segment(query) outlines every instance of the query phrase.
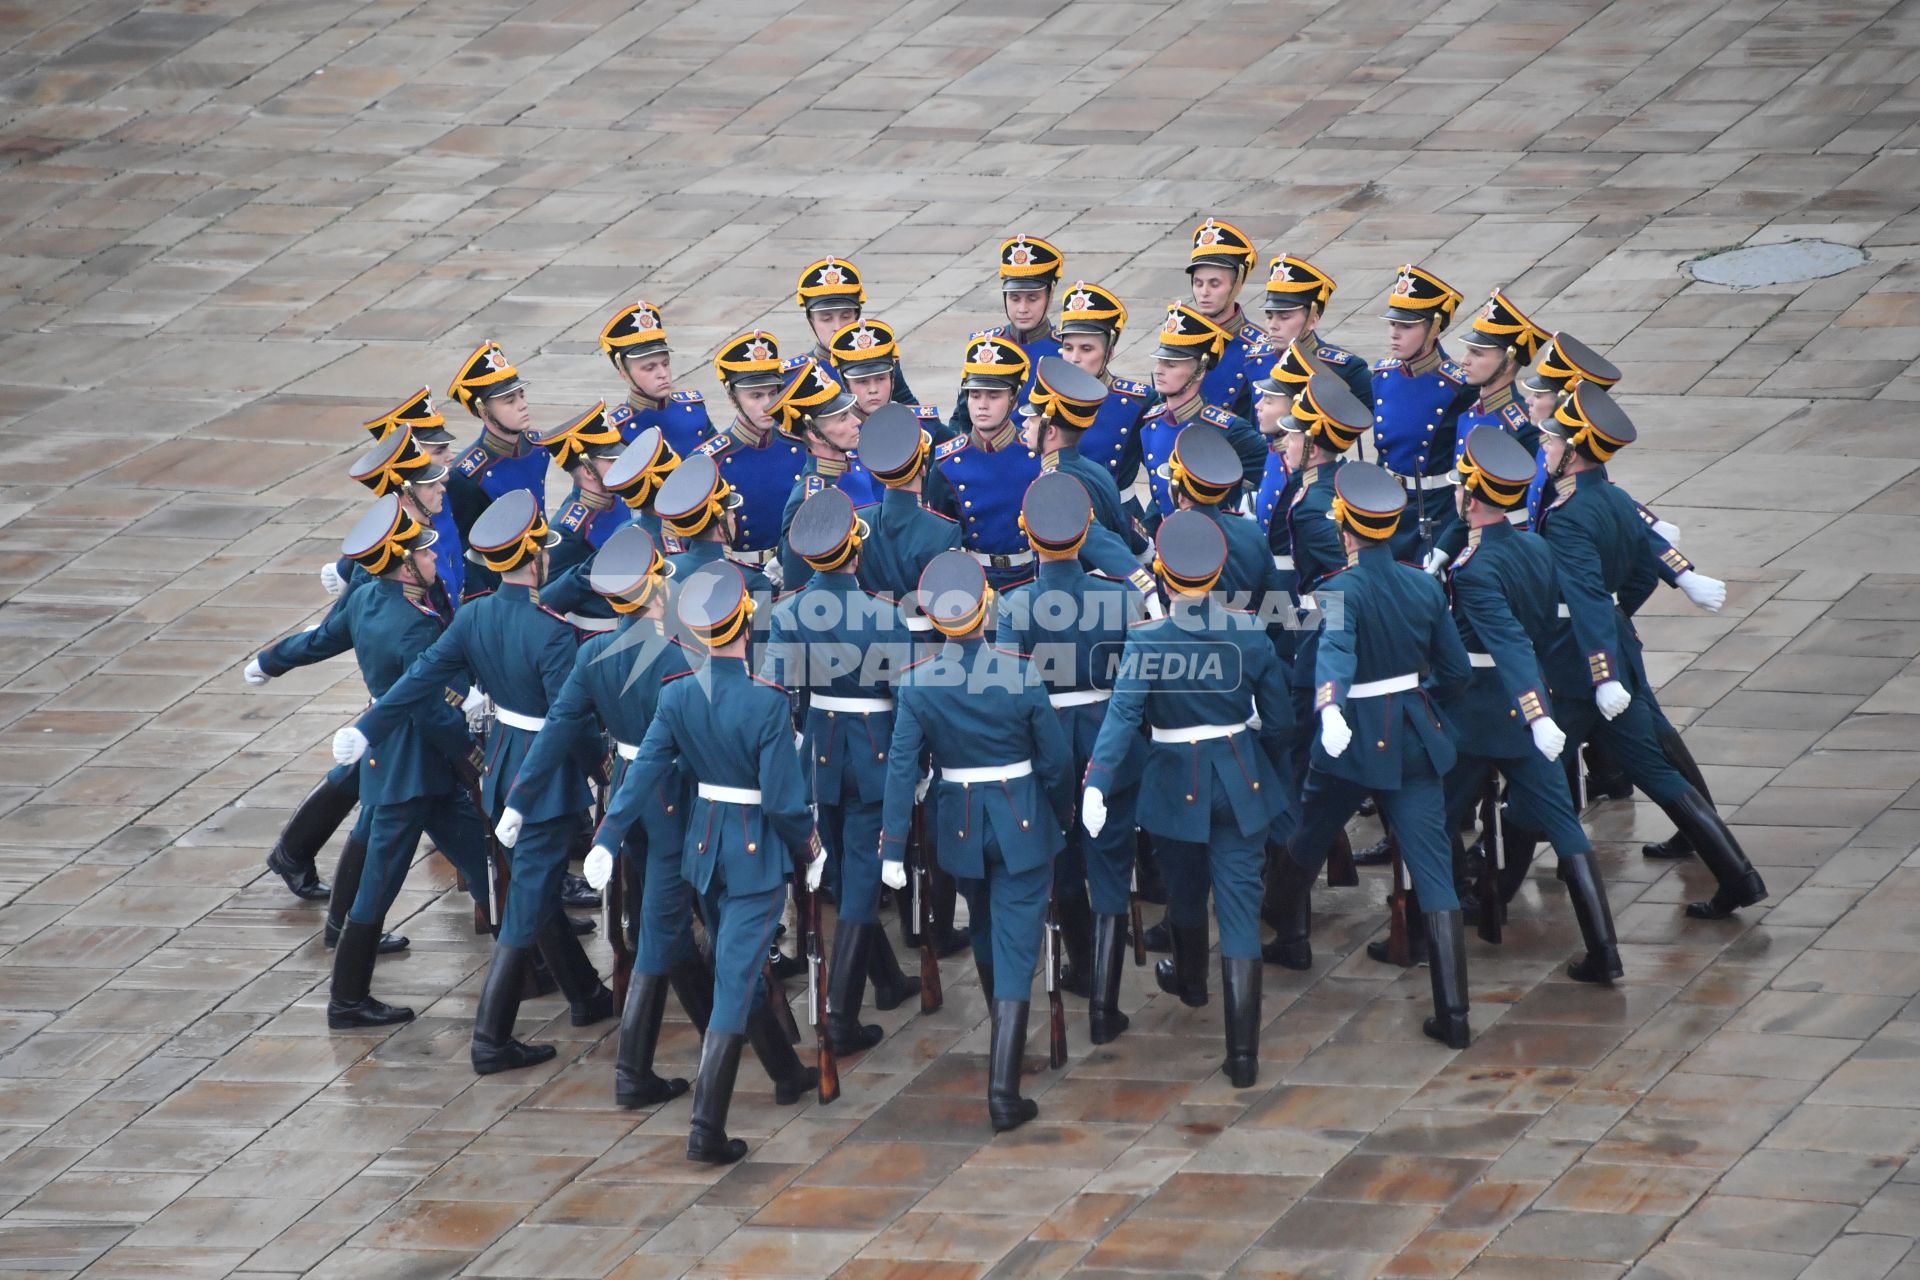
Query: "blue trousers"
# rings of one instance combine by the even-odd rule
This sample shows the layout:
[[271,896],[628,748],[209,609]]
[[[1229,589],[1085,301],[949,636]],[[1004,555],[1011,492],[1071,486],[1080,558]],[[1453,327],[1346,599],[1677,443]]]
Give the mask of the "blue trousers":
[[970,934],[976,962],[992,966],[994,1001],[1026,1001],[1030,999],[1053,872],[1050,864],[1015,872],[1008,867],[995,839],[989,834],[982,847],[987,873],[984,879],[961,877],[956,882],[968,905]]
[[1603,744],[1623,773],[1647,796],[1661,806],[1675,804],[1690,788],[1688,781],[1668,761],[1659,743],[1658,726],[1662,718],[1651,698],[1636,689],[1627,710],[1610,722],[1604,719],[1591,699],[1558,698],[1554,704],[1555,719],[1567,736],[1567,752],[1573,752],[1591,738]]
[[1241,836],[1230,802],[1220,787],[1214,787],[1211,829],[1203,844],[1157,837],[1154,843],[1168,891],[1168,920],[1175,928],[1205,928],[1208,896],[1211,890],[1223,958],[1256,958],[1261,952],[1258,913],[1263,891],[1264,835]]
[[530,947],[541,921],[563,911],[559,897],[560,886],[578,824],[577,816],[569,814],[525,824],[512,853],[510,886],[500,923],[499,946]]
[[881,869],[879,851],[882,811],[881,803],[857,802],[818,806],[818,830],[830,857],[829,870],[836,870],[838,920],[854,924],[877,924]]
[[761,893],[734,895],[726,891],[720,870],[716,869],[713,883],[703,897],[708,925],[713,939],[715,984],[708,1032],[744,1034],[750,1009],[767,998],[763,973],[787,894],[786,885]]
[[1496,759],[1462,754],[1446,777],[1447,831],[1457,831],[1480,798],[1489,768],[1496,769],[1507,782],[1506,803],[1518,825],[1542,834],[1561,857],[1591,852],[1591,842],[1574,812],[1562,767],[1548,761],[1535,750],[1521,757]]
[[641,893],[634,964],[634,972],[663,976],[695,948],[691,924],[693,889],[681,874],[683,851],[677,844],[650,841],[644,822],[634,824],[620,853],[622,860],[633,859],[644,867],[644,887]]
[[[1056,877],[1063,885],[1084,876],[1093,912],[1105,915],[1125,915],[1129,909],[1132,875],[1137,848],[1135,815],[1138,787],[1128,787],[1106,798],[1108,818],[1100,836],[1091,838],[1077,820],[1067,835],[1067,843],[1056,866]],[[1057,867],[1067,864],[1072,870],[1063,874]]]
[[1372,790],[1359,783],[1310,768],[1303,792],[1301,824],[1288,850],[1301,867],[1317,872],[1323,865],[1335,834],[1345,825],[1368,794],[1375,795],[1386,824],[1393,833],[1424,912],[1456,911],[1460,906],[1452,876],[1451,842],[1446,825],[1446,800],[1442,781],[1423,759],[1409,758],[1403,765],[1401,787],[1391,790]]
[[347,916],[353,922],[366,925],[381,925],[402,886],[423,833],[430,835],[436,847],[460,870],[477,898],[485,894],[489,879],[486,832],[464,791],[363,808],[354,832],[366,842],[367,854],[359,888]]

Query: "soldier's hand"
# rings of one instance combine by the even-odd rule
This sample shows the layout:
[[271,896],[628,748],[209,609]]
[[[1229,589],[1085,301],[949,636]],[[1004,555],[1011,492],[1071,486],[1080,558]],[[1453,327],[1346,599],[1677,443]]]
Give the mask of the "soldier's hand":
[[807,889],[811,892],[819,889],[823,879],[827,860],[825,848],[820,848],[809,861],[806,868],[805,876]]
[[927,771],[915,785],[914,799],[916,804],[923,803],[930,789],[933,777],[932,771]]
[[1709,612],[1718,612],[1725,604],[1727,592],[1723,581],[1687,569],[1678,575],[1676,584],[1695,605]]
[[1557,760],[1561,754],[1566,744],[1566,735],[1550,716],[1541,716],[1530,723],[1529,727],[1535,746],[1549,762]]
[[1338,758],[1351,744],[1352,732],[1338,706],[1328,706],[1321,711],[1320,743],[1330,758]]
[[478,732],[483,720],[488,696],[476,685],[470,687],[461,704],[461,710],[466,719],[470,732]]
[[345,580],[339,572],[334,562],[330,561],[323,565],[319,572],[320,580],[323,588],[330,597],[338,598],[345,588]]
[[1596,706],[1606,720],[1611,721],[1628,709],[1631,702],[1631,695],[1619,681],[1609,680],[1596,687],[1594,695]]
[[1680,545],[1681,531],[1679,527],[1664,520],[1656,519],[1652,525],[1653,531],[1671,546],[1676,548]]
[[267,684],[271,677],[264,670],[257,654],[243,670],[243,678],[247,684],[257,686]]
[[1089,787],[1083,792],[1081,808],[1082,823],[1090,836],[1097,838],[1103,830],[1107,819],[1107,810],[1103,793],[1097,788]]
[[366,752],[368,745],[368,739],[357,727],[350,725],[337,730],[333,740],[332,747],[333,756],[338,764],[351,764],[357,762]]
[[882,883],[890,889],[899,890],[905,889],[907,884],[907,876],[904,862],[898,859],[882,861]]
[[524,824],[524,815],[517,809],[510,806],[504,809],[495,829],[495,836],[502,847],[510,849],[514,847]]
[[583,874],[587,881],[596,891],[604,889],[611,879],[614,865],[612,852],[603,846],[595,845],[583,861]]
[[1423,569],[1428,573],[1436,577],[1440,576],[1451,561],[1451,557],[1444,551],[1436,547],[1430,551],[1423,561]]

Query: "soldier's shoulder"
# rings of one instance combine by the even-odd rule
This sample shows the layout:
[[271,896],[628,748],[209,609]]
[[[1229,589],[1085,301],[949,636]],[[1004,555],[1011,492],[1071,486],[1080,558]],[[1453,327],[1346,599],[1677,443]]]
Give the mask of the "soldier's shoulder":
[[614,406],[607,411],[607,423],[616,428],[623,427],[637,416],[635,411],[629,404],[620,404]]
[[1151,393],[1151,389],[1147,384],[1139,382],[1115,377],[1110,384],[1110,390],[1123,396],[1138,399],[1146,399]]
[[1315,354],[1317,358],[1330,365],[1343,366],[1357,362],[1359,358],[1352,353],[1332,344],[1321,344],[1316,347]]
[[1436,371],[1442,378],[1463,387],[1468,384],[1468,377],[1463,367],[1451,359],[1442,359]]
[[1237,336],[1250,345],[1265,343],[1265,331],[1259,326],[1249,321],[1244,321],[1238,331]]
[[484,471],[490,456],[482,444],[475,442],[460,458],[456,467],[458,474],[471,478]]
[[944,442],[934,450],[934,461],[943,462],[952,458],[963,452],[969,447],[971,440],[970,436],[963,433]]
[[1501,420],[1512,430],[1517,432],[1530,425],[1530,421],[1523,407],[1516,403],[1511,402],[1502,407],[1500,414]]
[[578,532],[591,520],[594,509],[582,501],[577,500],[568,504],[557,517],[555,522],[558,527],[570,532]]
[[1396,358],[1387,358],[1375,362],[1371,367],[1373,372],[1386,372],[1400,367],[1403,362]]
[[689,405],[699,405],[704,403],[704,397],[702,393],[696,390],[673,391],[669,399],[674,403]]
[[702,455],[718,459],[736,447],[738,442],[729,429],[722,429],[713,436],[696,447],[695,452]]
[[1008,326],[1003,324],[975,331],[969,334],[969,340],[982,338],[1006,336]]
[[925,404],[915,404],[908,407],[915,417],[924,421],[944,421],[937,406]]
[[1200,415],[1203,420],[1220,427],[1228,427],[1240,420],[1235,415],[1226,409],[1216,406],[1208,405],[1203,407]]

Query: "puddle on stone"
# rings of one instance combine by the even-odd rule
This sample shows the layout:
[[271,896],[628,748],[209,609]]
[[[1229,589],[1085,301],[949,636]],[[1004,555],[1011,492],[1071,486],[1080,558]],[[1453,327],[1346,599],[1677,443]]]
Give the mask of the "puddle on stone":
[[1858,247],[1819,240],[1796,240],[1782,243],[1746,247],[1706,256],[1686,264],[1689,272],[1700,281],[1741,289],[1803,282],[1835,275],[1867,262],[1867,254]]

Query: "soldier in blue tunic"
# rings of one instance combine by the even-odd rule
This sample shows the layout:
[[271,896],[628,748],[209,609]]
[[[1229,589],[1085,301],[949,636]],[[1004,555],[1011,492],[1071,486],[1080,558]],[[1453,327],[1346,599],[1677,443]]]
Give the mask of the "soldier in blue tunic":
[[[574,478],[576,488],[558,510],[552,523],[560,538],[548,558],[548,574],[554,578],[587,561],[615,530],[627,523],[628,515],[603,480],[625,447],[621,434],[609,421],[603,401],[575,419],[556,428],[532,433],[531,440],[547,451],[554,465]],[[583,616],[568,619],[576,628],[589,631],[610,630],[611,621]]]
[[[1493,426],[1516,438],[1531,453],[1537,449],[1539,432],[1531,421],[1515,381],[1549,337],[1496,288],[1461,336],[1462,354],[1459,365],[1478,398],[1456,421],[1455,458],[1462,456],[1469,433],[1481,426]],[[1449,564],[1468,543],[1465,523],[1454,523],[1436,543]],[[1525,503],[1509,513],[1509,520],[1525,523]]]
[[[1023,499],[1022,521],[1040,562],[1037,577],[1000,598],[994,642],[1028,657],[1058,717],[1071,755],[1071,776],[1083,777],[1106,709],[1130,617],[1138,612],[1136,592],[1124,581],[1087,570],[1080,561],[1081,546],[1092,529],[1092,506],[1083,484],[1070,473],[1053,470],[1036,479]],[[1074,971],[1061,985],[1089,998],[1089,1037],[1095,1045],[1111,1042],[1129,1026],[1117,1002],[1127,934],[1130,876],[1135,853],[1134,805],[1145,749],[1137,737],[1107,787],[1109,822],[1099,837],[1085,835],[1078,824],[1068,824],[1063,849],[1055,865],[1054,888],[1065,949]]]
[[1374,365],[1372,381],[1375,443],[1379,462],[1407,488],[1409,518],[1401,521],[1392,546],[1394,557],[1436,572],[1446,558],[1434,545],[1458,519],[1449,479],[1455,451],[1456,420],[1475,400],[1464,371],[1449,359],[1439,340],[1463,295],[1421,266],[1403,265],[1385,311],[1391,357]]
[[490,502],[516,490],[532,493],[537,508],[544,514],[548,457],[527,438],[533,423],[525,384],[498,344],[490,340],[478,347],[464,362],[447,392],[481,422],[481,437],[460,456],[454,471],[477,485]]
[[[1055,246],[1037,237],[1019,234],[1001,244],[998,271],[1007,322],[970,334],[970,342],[988,338],[1002,338],[1019,349],[1026,360],[1028,375],[1039,358],[1061,355],[1060,341],[1048,322],[1053,290],[1063,277],[1064,257]],[[955,435],[965,434],[976,421],[966,396],[967,384],[964,378],[949,427]]]
[[[653,501],[665,479],[681,461],[665,440],[659,427],[653,426],[638,432],[606,469],[599,481],[609,494],[620,499],[620,521],[615,530],[630,524],[639,526],[664,544],[665,536]],[[543,603],[564,616],[581,631],[606,630],[617,616],[602,595],[591,588],[590,577],[598,552],[590,553],[565,570],[551,574],[541,588]]]
[[777,559],[781,514],[805,463],[805,444],[776,424],[773,413],[785,379],[776,341],[771,334],[757,329],[730,340],[715,358],[715,367],[735,411],[734,421],[688,456],[709,456],[740,501],[733,523],[731,550],[736,559],[756,566],[771,576],[779,574]]
[[1031,372],[1025,353],[1008,337],[991,336],[969,340],[964,359],[962,393],[970,414],[966,431],[933,450],[935,472],[943,484],[930,500],[960,522],[964,549],[985,567],[990,584],[998,591],[1032,576],[1033,555],[1018,525],[1020,498],[1040,470],[1040,458],[1022,443],[1012,418],[1016,398]]
[[862,506],[878,501],[882,487],[864,468],[857,455],[862,425],[852,396],[812,357],[804,357],[788,374],[774,412],[785,430],[804,441],[809,453],[799,481],[788,496],[782,513],[781,582],[790,590],[803,586],[811,570],[785,537],[803,501],[831,486],[845,493],[853,505]]
[[1290,344],[1299,343],[1303,353],[1339,376],[1357,400],[1372,410],[1371,372],[1365,359],[1329,341],[1316,331],[1337,284],[1331,277],[1303,258],[1284,254],[1269,260],[1269,276],[1265,289],[1265,336],[1271,360]]
[[[454,607],[463,599],[465,532],[490,500],[475,482],[453,473],[453,435],[445,427],[445,420],[432,403],[430,388],[424,387],[394,409],[364,424],[377,443],[386,443],[395,432],[404,429],[430,462],[447,470],[446,498],[432,514],[432,526],[439,536],[438,581]],[[330,596],[339,597],[352,576],[352,563],[343,557],[321,568],[322,584]]]
[[1127,318],[1126,308],[1112,292],[1096,284],[1076,282],[1064,296],[1057,333],[1061,358],[1099,379],[1109,390],[1094,420],[1081,436],[1078,446],[1081,454],[1106,468],[1123,496],[1135,485],[1141,462],[1141,426],[1156,397],[1151,385],[1114,376],[1109,365]]
[[[1154,506],[1147,523],[1154,524],[1175,510],[1162,470],[1170,457],[1175,439],[1189,424],[1201,423],[1224,433],[1242,461],[1244,483],[1251,489],[1258,488],[1266,466],[1267,448],[1257,429],[1245,418],[1206,399],[1202,384],[1209,370],[1216,366],[1227,345],[1228,333],[1185,303],[1172,304],[1158,336],[1153,379],[1162,401],[1147,415],[1142,433],[1143,456]],[[1230,507],[1239,505],[1237,496],[1228,499]]]
[[[330,1029],[374,1027],[412,1020],[413,1010],[388,1005],[370,995],[370,983],[384,919],[402,885],[423,830],[480,894],[487,881],[485,834],[469,802],[461,774],[471,774],[473,745],[459,707],[467,691],[463,681],[416,706],[360,770],[365,809],[366,873],[357,880],[336,949],[327,1018]],[[379,697],[440,634],[447,621],[426,594],[436,577],[435,533],[412,515],[397,494],[387,494],[362,516],[342,544],[343,553],[371,576],[319,627],[262,650],[250,668],[270,678],[353,649],[370,693]]]
[[[854,264],[843,258],[830,257],[812,263],[801,272],[796,291],[796,301],[803,310],[815,341],[811,354],[824,370],[835,367],[836,339],[841,331],[857,326],[864,317],[866,298],[862,277]],[[916,404],[891,341],[891,330],[887,330],[888,348],[884,356],[890,381],[886,389],[888,399],[911,406]]]
[[1155,966],[1157,984],[1192,1008],[1207,1004],[1207,901],[1210,890],[1219,929],[1225,1012],[1226,1073],[1236,1089],[1249,1087],[1257,1080],[1261,990],[1259,919],[1263,843],[1289,807],[1285,756],[1290,718],[1284,672],[1258,617],[1226,608],[1212,592],[1227,564],[1228,546],[1220,523],[1190,510],[1165,519],[1157,533],[1155,568],[1173,603],[1168,617],[1135,624],[1129,631],[1111,699],[1086,772],[1081,817],[1088,833],[1099,836],[1108,819],[1106,798],[1144,726],[1150,736],[1138,799],[1138,822],[1153,836],[1168,887],[1172,958]]
[[986,644],[982,636],[994,615],[994,594],[979,563],[963,553],[948,551],[929,563],[918,587],[922,609],[947,643],[937,654],[909,667],[897,689],[895,727],[888,754],[882,842],[883,882],[897,890],[905,887],[904,853],[917,786],[929,761],[934,771],[929,812],[940,864],[959,881],[968,902],[975,960],[992,1009],[988,1109],[995,1130],[1006,1131],[1035,1118],[1038,1105],[1018,1094],[1029,1002],[1053,868],[1073,802],[1070,756],[1054,711],[1024,657]]
[[675,389],[670,350],[660,308],[644,300],[620,309],[603,328],[598,341],[627,389],[624,401],[609,411],[608,421],[628,443],[647,428],[657,428],[675,455],[683,456],[697,448],[715,433],[702,394],[696,391]]
[[1629,594],[1637,589],[1642,600],[1655,577],[1670,581],[1699,606],[1715,612],[1724,603],[1725,585],[1700,574],[1670,545],[1652,557],[1649,540],[1656,538],[1632,497],[1608,481],[1605,462],[1638,436],[1633,423],[1604,389],[1578,384],[1543,429],[1542,447],[1556,495],[1538,524],[1556,559],[1563,598],[1593,701],[1566,715],[1568,737],[1580,742],[1602,717],[1611,731],[1604,735],[1618,765],[1676,824],[1718,882],[1711,900],[1689,904],[1685,912],[1696,919],[1720,919],[1765,899],[1767,887],[1708,798],[1686,781],[1662,752],[1657,704],[1639,657],[1639,644],[1626,611]]
[[1297,490],[1298,465],[1287,462],[1284,425],[1294,400],[1315,373],[1330,371],[1307,351],[1308,344],[1297,339],[1287,344],[1252,386],[1255,410],[1254,422],[1267,446],[1267,454],[1260,483],[1249,505],[1243,497],[1243,506],[1268,535],[1276,557],[1284,555],[1284,523],[1280,518]]
[[1348,463],[1337,472],[1334,512],[1351,566],[1317,586],[1318,595],[1338,591],[1341,613],[1323,628],[1316,651],[1315,711],[1321,724],[1302,796],[1302,818],[1286,857],[1277,861],[1277,937],[1264,955],[1289,969],[1310,968],[1309,891],[1333,838],[1369,792],[1375,796],[1417,889],[1426,933],[1435,1014],[1422,1025],[1426,1034],[1458,1050],[1470,1042],[1462,915],[1454,884],[1442,779],[1455,762],[1456,750],[1432,703],[1454,698],[1470,680],[1471,669],[1441,586],[1432,577],[1394,559],[1389,543],[1407,507],[1407,492],[1393,476],[1372,464]]
[[[693,798],[687,815],[684,872],[700,899],[713,941],[715,985],[695,1089],[687,1153],[696,1162],[727,1165],[745,1156],[746,1142],[728,1137],[724,1127],[753,1010],[771,997],[761,976],[787,893],[787,875],[800,865],[815,886],[827,860],[812,823],[785,689],[752,675],[745,647],[755,604],[738,566],[715,561],[678,580],[677,619],[711,654],[694,672],[668,681],[590,854],[599,862],[611,857],[649,784],[677,770],[691,776]],[[789,1090],[781,1100],[797,1100],[798,1092]]]
[[1252,418],[1251,382],[1271,352],[1261,327],[1250,321],[1237,299],[1259,257],[1245,231],[1211,216],[1194,228],[1187,268],[1192,308],[1229,335],[1218,359],[1205,375],[1201,390],[1204,400],[1246,421]]
[[[446,632],[353,724],[335,734],[335,758],[354,761],[375,742],[375,752],[418,703],[439,695],[447,681],[466,676],[485,688],[493,703],[494,725],[487,737],[482,798],[492,821],[503,815],[512,783],[572,669],[577,647],[574,629],[537,601],[547,550],[555,540],[529,494],[518,490],[495,501],[470,532],[471,551],[502,578],[500,590],[462,609]],[[501,831],[502,842],[514,846],[511,886],[501,915],[493,960],[477,1007],[471,1057],[476,1073],[487,1074],[545,1062],[556,1054],[552,1046],[522,1044],[511,1035],[535,944],[570,1002],[573,1025],[586,1027],[614,1014],[613,1004],[560,906],[560,883],[577,818],[589,805],[585,776],[598,760],[595,751],[586,753],[523,813],[524,829]]]
[[1084,434],[1098,419],[1099,411],[1113,393],[1099,379],[1059,357],[1045,357],[1033,379],[1029,397],[1021,406],[1021,443],[1040,457],[1042,474],[1061,470],[1079,479],[1092,504],[1096,528],[1088,533],[1081,551],[1082,560],[1101,573],[1131,582],[1143,597],[1156,597],[1154,579],[1138,562],[1147,544],[1126,514],[1121,494],[1107,469],[1083,452]]
[[[1534,469],[1534,454],[1500,426],[1484,425],[1467,437],[1459,463],[1457,493],[1470,540],[1445,575],[1449,596],[1474,675],[1466,691],[1447,711],[1460,755],[1446,779],[1450,831],[1469,815],[1490,769],[1497,769],[1507,784],[1506,803],[1528,828],[1545,833],[1558,855],[1559,877],[1566,885],[1587,952],[1566,969],[1574,980],[1606,984],[1623,974],[1610,911],[1589,840],[1574,812],[1561,771],[1553,766],[1567,742],[1548,692],[1549,656],[1567,646],[1566,625],[1556,616],[1560,593],[1552,552],[1538,536],[1514,528],[1507,515],[1522,506]],[[1526,873],[1509,848],[1509,865],[1502,871],[1503,891]]]
[[892,403],[904,404],[933,436],[935,445],[944,441],[950,434],[936,406],[914,403],[900,373],[899,348],[894,330],[884,321],[863,316],[834,332],[827,346],[832,374],[855,400],[855,412],[862,421]]

